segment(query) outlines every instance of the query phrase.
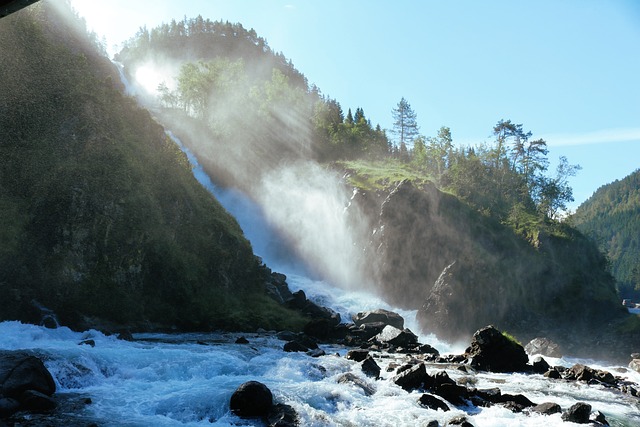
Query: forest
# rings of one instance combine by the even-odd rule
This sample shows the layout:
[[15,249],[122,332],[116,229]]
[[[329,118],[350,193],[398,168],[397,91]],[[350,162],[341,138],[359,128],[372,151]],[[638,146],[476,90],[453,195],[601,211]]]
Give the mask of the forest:
[[601,250],[607,255],[612,273],[617,280],[618,291],[621,297],[632,299],[636,301],[640,299],[640,233],[640,169],[625,178],[600,187],[592,196],[579,207],[571,219],[577,228],[597,242]]

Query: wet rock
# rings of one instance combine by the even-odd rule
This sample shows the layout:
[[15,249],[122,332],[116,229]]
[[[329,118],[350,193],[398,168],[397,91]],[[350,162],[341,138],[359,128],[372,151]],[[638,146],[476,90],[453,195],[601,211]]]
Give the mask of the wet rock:
[[286,343],[285,342],[284,348],[283,348],[285,352],[306,352],[310,350],[307,346],[298,341],[290,341]]
[[547,338],[539,337],[533,339],[525,346],[525,350],[527,354],[532,355],[541,355],[549,357],[559,358],[564,355],[560,349],[559,345]]
[[629,368],[638,372],[640,372],[640,358],[633,358],[629,364]]
[[340,376],[337,380],[338,383],[343,384],[350,384],[362,389],[366,396],[372,396],[375,392],[375,388],[364,381],[352,373],[345,373]]
[[267,425],[270,427],[291,427],[298,426],[299,422],[298,415],[294,408],[289,405],[279,403],[272,406],[267,416]]
[[425,363],[420,363],[403,371],[391,379],[395,384],[407,391],[418,389],[424,386],[425,383],[430,383],[432,379],[427,373]]
[[528,370],[528,357],[521,345],[505,336],[493,326],[488,326],[477,331],[473,336],[470,347],[466,349],[465,356],[471,359],[471,366],[476,369],[493,372],[523,372]]
[[424,354],[432,355],[435,356],[439,356],[439,351],[430,345],[428,344],[423,344],[418,347],[418,349],[419,353]]
[[34,390],[49,396],[53,395],[56,389],[55,383],[51,375],[39,358],[20,352],[9,352],[0,352],[0,395],[19,399],[22,393],[28,390]]
[[21,396],[19,400],[22,408],[28,411],[33,412],[40,413],[53,411],[56,407],[56,403],[54,399],[47,395],[34,390],[26,390]]
[[319,348],[315,348],[317,349],[312,349],[306,352],[306,354],[312,357],[320,357],[326,355],[326,352],[323,350]]
[[241,336],[235,340],[235,344],[249,344],[249,341],[245,338],[247,337]]
[[532,362],[533,371],[536,373],[543,374],[547,372],[550,368],[550,366],[546,361],[545,359],[540,356],[535,356]]
[[241,417],[262,417],[267,416],[273,404],[273,397],[271,392],[267,386],[257,381],[250,381],[240,385],[232,395],[230,401],[230,408],[233,413]]
[[346,355],[346,359],[353,360],[357,362],[361,362],[365,360],[369,355],[369,351],[365,349],[356,349],[352,350],[349,350]]
[[598,411],[595,412],[590,415],[590,421],[592,424],[605,426],[609,426],[609,424],[605,416],[602,412]]
[[610,372],[602,370],[598,370],[581,364],[575,364],[564,373],[564,378],[568,380],[575,380],[590,383],[602,383],[610,385],[615,385],[616,381],[615,377]]
[[585,424],[590,422],[591,405],[587,404],[583,402],[578,402],[569,408],[566,412],[562,414],[562,421],[572,422],[580,424]]
[[404,319],[397,313],[382,309],[376,309],[378,310],[368,311],[358,313],[351,318],[356,326],[360,326],[367,323],[382,323],[386,326],[387,325],[392,326],[400,330],[404,329]]
[[87,339],[80,342],[79,345],[87,345],[91,347],[95,347],[95,341],[91,339]]
[[434,396],[429,394],[423,394],[418,401],[420,405],[430,409],[437,410],[449,411],[450,409],[448,405],[445,402]]
[[134,341],[134,338],[132,334],[129,330],[124,330],[126,331],[122,331],[117,334],[117,339],[131,342]]
[[374,337],[376,341],[382,344],[386,344],[398,347],[409,347],[418,343],[417,336],[408,329],[401,330],[393,326],[387,325],[379,334]]
[[562,411],[561,407],[557,403],[551,402],[546,402],[537,405],[531,408],[531,411],[534,412],[545,415],[551,415],[557,413],[561,413]]
[[558,379],[562,378],[562,376],[560,372],[556,369],[555,368],[551,368],[551,369],[544,373],[544,377],[552,379]]
[[380,376],[381,368],[370,355],[362,362],[361,368],[364,374],[377,380]]
[[454,418],[453,418],[447,422],[446,426],[452,426],[471,427],[475,427],[470,423],[465,416],[458,416]]

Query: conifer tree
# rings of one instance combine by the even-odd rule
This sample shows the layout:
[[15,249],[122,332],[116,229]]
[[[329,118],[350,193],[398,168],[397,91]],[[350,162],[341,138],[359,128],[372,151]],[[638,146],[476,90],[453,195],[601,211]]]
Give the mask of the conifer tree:
[[397,142],[399,146],[403,145],[408,146],[412,144],[414,139],[419,135],[419,128],[417,124],[417,116],[405,98],[403,97],[398,104],[392,111],[394,122],[392,132],[397,136]]

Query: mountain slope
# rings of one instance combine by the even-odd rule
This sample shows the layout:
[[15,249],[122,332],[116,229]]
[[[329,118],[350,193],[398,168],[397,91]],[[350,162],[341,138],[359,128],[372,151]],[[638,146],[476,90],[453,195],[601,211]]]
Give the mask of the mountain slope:
[[623,298],[640,298],[640,276],[640,169],[621,180],[602,186],[586,201],[577,210],[571,219],[577,228],[597,242],[600,248],[607,256],[611,265],[611,270],[618,283],[619,292]]
[[108,60],[100,55],[68,9],[57,11],[58,3],[43,2],[0,20],[0,94],[0,222],[0,319],[33,320],[33,299],[54,310],[66,325],[84,327],[91,317],[126,324],[145,322],[191,329],[269,327],[290,327],[297,319],[274,304],[265,296],[263,282],[268,271],[260,265],[237,223],[194,179],[186,158],[145,110],[121,94],[117,73]]

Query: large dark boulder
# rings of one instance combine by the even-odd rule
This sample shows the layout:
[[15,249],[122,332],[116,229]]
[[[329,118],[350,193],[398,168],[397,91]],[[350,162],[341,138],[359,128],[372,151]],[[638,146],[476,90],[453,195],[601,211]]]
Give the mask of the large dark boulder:
[[562,420],[568,422],[572,422],[580,424],[586,424],[590,422],[591,409],[591,405],[583,402],[578,402],[569,408],[566,412],[562,414]]
[[427,374],[425,363],[419,363],[403,371],[391,379],[395,384],[407,391],[410,391],[424,387],[425,384],[431,384],[432,378]]
[[377,309],[377,310],[360,312],[351,317],[356,326],[360,326],[367,323],[375,323],[380,322],[386,325],[392,326],[401,330],[404,329],[404,319],[398,314],[394,312],[383,309]]
[[370,377],[377,379],[380,377],[381,368],[370,355],[365,359],[364,359],[361,365],[361,368],[364,374]]
[[449,411],[450,409],[447,404],[438,398],[432,395],[428,394],[423,394],[419,399],[419,404],[430,409],[436,410]]
[[466,350],[465,355],[471,359],[471,365],[476,369],[493,372],[523,372],[528,370],[528,357],[521,345],[509,337],[503,334],[493,326],[488,326],[477,331],[473,336],[471,344]]
[[531,411],[545,415],[551,415],[557,413],[561,413],[562,411],[561,407],[557,403],[551,402],[546,402],[537,405],[532,408]]
[[266,417],[268,414],[273,404],[273,397],[271,392],[267,386],[257,381],[250,381],[240,385],[232,395],[230,401],[230,408],[232,412],[241,417]]
[[56,390],[55,383],[50,373],[39,358],[22,352],[12,352],[0,352],[0,394],[4,396],[19,399],[22,394],[28,390],[33,390],[48,396],[53,395]]

